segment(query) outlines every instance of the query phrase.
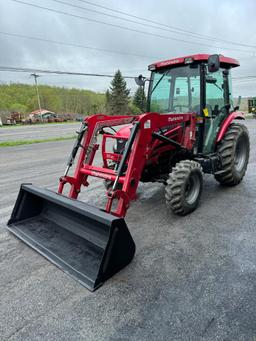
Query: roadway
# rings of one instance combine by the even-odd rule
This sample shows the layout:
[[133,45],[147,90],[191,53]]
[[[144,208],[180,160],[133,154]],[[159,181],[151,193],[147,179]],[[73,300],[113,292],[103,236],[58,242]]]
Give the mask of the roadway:
[[[164,198],[164,187],[160,184],[140,184],[138,191],[139,199],[130,206],[126,220],[137,247],[136,254],[132,262],[124,269],[109,280],[97,292],[91,293],[27,246],[6,231],[5,225],[10,215],[21,182],[30,182],[53,189],[57,188],[58,177],[63,174],[65,163],[73,141],[51,142],[14,147],[0,148],[0,340],[116,340],[176,340],[200,341],[233,340],[247,341],[256,339],[256,222],[256,180],[255,176],[256,158],[256,120],[248,120],[247,124],[251,138],[251,155],[247,173],[242,183],[235,188],[223,188],[209,175],[204,176],[204,188],[200,207],[191,215],[184,217],[177,217],[166,209]],[[97,180],[81,195],[81,199],[101,207],[104,202],[104,192],[101,181]],[[57,125],[62,132],[63,125]],[[71,129],[76,125],[68,125]]]
[[78,122],[71,123],[51,124],[44,124],[17,126],[12,126],[0,127],[0,142],[9,141],[23,140],[46,139],[60,137],[72,136],[79,127],[80,123]]

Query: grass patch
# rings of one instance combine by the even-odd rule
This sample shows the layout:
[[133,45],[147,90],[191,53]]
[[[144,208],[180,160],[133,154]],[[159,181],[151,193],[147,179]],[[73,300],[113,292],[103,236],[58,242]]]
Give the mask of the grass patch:
[[67,121],[65,122],[41,122],[30,124],[24,124],[18,123],[14,125],[4,125],[0,126],[0,130],[2,128],[18,128],[23,127],[38,126],[42,126],[55,124],[59,125],[64,124],[73,124],[77,123],[78,124],[82,122],[76,121]]
[[49,142],[60,141],[71,140],[76,138],[76,136],[74,135],[72,136],[62,137],[58,137],[46,139],[42,139],[26,140],[22,140],[10,141],[0,142],[0,147],[11,147],[15,146],[31,144]]

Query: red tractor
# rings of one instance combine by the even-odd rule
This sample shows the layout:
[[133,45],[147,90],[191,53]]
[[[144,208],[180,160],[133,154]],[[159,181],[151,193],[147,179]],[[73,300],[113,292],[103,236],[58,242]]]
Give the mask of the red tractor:
[[[148,67],[151,72],[148,94],[148,112],[137,116],[117,116],[95,115],[86,117],[82,125],[68,162],[65,174],[61,177],[57,193],[28,184],[21,185],[21,189],[8,225],[9,230],[91,290],[95,290],[106,280],[130,262],[135,252],[135,245],[124,220],[125,215],[131,201],[136,199],[136,193],[139,182],[162,182],[165,186],[165,198],[167,206],[176,214],[185,215],[195,210],[199,203],[203,182],[203,173],[213,174],[216,180],[224,185],[231,186],[237,185],[245,175],[249,156],[249,138],[247,128],[237,120],[244,120],[244,115],[234,106],[231,91],[230,68],[240,66],[237,60],[219,55],[199,54],[155,63]],[[91,177],[103,178],[106,188],[106,209],[100,209],[76,200],[83,186],[88,186]],[[68,175],[70,168],[74,162],[78,149],[80,153],[73,176]],[[94,164],[95,154],[101,149],[102,163],[99,167]],[[70,186],[69,196],[63,196],[63,190],[66,185]],[[112,127],[124,125],[117,131]],[[112,151],[107,148],[112,140]],[[96,141],[101,138],[101,144]]]

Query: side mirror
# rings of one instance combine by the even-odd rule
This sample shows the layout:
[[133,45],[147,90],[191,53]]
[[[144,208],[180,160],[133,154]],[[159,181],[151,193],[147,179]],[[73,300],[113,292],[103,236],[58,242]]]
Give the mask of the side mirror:
[[240,106],[242,97],[241,94],[238,98],[238,102],[237,105]]
[[144,77],[141,75],[137,76],[139,77],[135,77],[135,81],[138,86],[144,86],[146,79],[146,77]]
[[209,56],[208,61],[208,71],[211,72],[217,72],[219,70],[220,66],[220,61],[219,56],[218,54],[214,54],[214,55]]
[[[240,96],[239,95],[237,104],[234,108],[234,112],[235,111],[239,110],[241,102],[242,96]],[[253,108],[252,109],[253,111]]]

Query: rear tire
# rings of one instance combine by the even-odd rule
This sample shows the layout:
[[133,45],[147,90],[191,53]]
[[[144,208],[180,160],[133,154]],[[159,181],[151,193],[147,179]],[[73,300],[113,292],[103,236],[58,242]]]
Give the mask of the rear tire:
[[176,164],[169,176],[165,190],[165,195],[167,207],[171,209],[175,214],[183,216],[190,213],[195,210],[198,206],[202,190],[203,183],[202,168],[199,163],[191,160],[184,160]]
[[221,157],[222,163],[222,172],[219,174],[215,174],[215,179],[223,185],[232,186],[239,184],[243,178],[245,174],[247,168],[249,157],[250,147],[248,130],[244,125],[237,123],[232,123],[225,134],[223,138],[217,147],[217,151]]

